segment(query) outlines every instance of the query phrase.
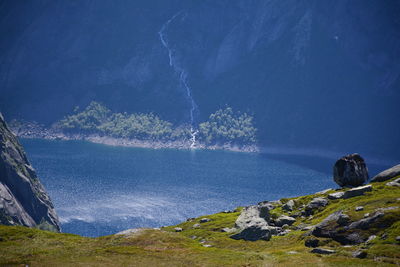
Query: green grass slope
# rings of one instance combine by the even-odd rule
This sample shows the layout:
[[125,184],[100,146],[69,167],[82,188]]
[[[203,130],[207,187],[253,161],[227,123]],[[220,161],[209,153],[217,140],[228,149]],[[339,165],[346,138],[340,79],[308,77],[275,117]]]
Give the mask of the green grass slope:
[[[362,196],[346,199],[330,200],[327,206],[308,217],[298,217],[289,234],[282,236],[273,236],[270,241],[247,241],[230,239],[231,233],[223,232],[222,228],[232,228],[240,212],[240,208],[231,213],[219,213],[193,219],[175,226],[171,226],[160,229],[143,229],[132,234],[107,236],[96,238],[88,238],[70,234],[62,234],[18,226],[0,226],[0,265],[60,266],[224,266],[400,266],[400,242],[396,240],[400,233],[400,187],[386,185],[386,182],[372,184],[373,190]],[[345,247],[329,238],[320,238],[321,247],[333,249],[337,252],[331,255],[310,254],[311,248],[305,247],[304,242],[310,237],[307,231],[300,230],[303,226],[317,224],[333,212],[343,210],[353,221],[362,219],[366,213],[370,213],[382,208],[386,209],[382,221],[366,230],[364,234],[377,236],[373,241]],[[296,204],[293,213],[302,211],[308,202],[315,197],[325,196],[331,192],[294,198]],[[367,251],[367,257],[363,259],[353,258],[351,253],[360,249]],[[274,218],[282,214],[291,215],[279,206],[270,212]],[[209,222],[200,223],[200,218],[210,218]],[[355,211],[356,206],[363,206],[365,210]],[[175,227],[183,228],[181,232],[176,232]],[[281,199],[283,204],[290,199]]]

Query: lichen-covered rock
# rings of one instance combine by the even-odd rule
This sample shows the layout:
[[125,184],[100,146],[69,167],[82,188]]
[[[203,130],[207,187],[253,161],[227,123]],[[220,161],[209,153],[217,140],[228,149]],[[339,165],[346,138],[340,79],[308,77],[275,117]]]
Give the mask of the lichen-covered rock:
[[400,164],[397,165],[382,172],[378,174],[371,179],[371,182],[381,182],[386,181],[400,175]]
[[368,170],[365,163],[364,159],[358,154],[351,154],[343,157],[338,160],[335,164],[333,170],[334,181],[341,187],[350,186],[359,186],[365,183],[368,179]]
[[22,148],[15,135],[10,131],[0,113],[0,223],[8,225],[22,225],[31,227],[38,226],[43,229],[60,231],[60,224],[52,203],[44,188],[40,182],[33,168],[30,164]]

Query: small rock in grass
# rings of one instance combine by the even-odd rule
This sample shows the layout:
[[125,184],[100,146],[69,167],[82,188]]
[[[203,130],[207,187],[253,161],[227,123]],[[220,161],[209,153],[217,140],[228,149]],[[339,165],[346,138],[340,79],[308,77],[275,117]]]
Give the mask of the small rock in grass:
[[318,197],[319,198],[315,198],[310,201],[305,208],[305,212],[307,216],[312,215],[314,210],[319,208],[324,207],[327,205],[328,205],[328,201],[326,198]]
[[335,200],[335,199],[339,199],[343,198],[344,192],[335,192],[337,193],[332,193],[328,195],[328,199]]
[[306,226],[302,228],[301,227],[301,231],[308,231],[313,229],[313,226]]
[[364,207],[362,206],[357,206],[355,209],[355,211],[360,211],[364,210]]
[[362,250],[359,250],[355,251],[352,255],[353,257],[362,259],[365,258],[366,258],[367,254],[367,252]]
[[344,193],[343,198],[346,199],[358,196],[364,195],[365,192],[369,192],[372,191],[372,186],[370,185],[366,185],[364,186],[356,187],[349,190]]
[[191,222],[195,220],[195,218],[189,218],[185,221],[190,222]]
[[297,254],[299,252],[295,251],[288,251],[287,254]]
[[400,188],[400,178],[398,178],[394,180],[385,184],[388,186],[399,186]]
[[335,253],[335,251],[330,249],[319,248],[315,248],[311,250],[311,253],[322,254],[331,254]]
[[224,210],[226,211],[222,211],[222,213],[233,213],[235,211],[229,210]]
[[282,231],[277,234],[279,236],[283,236],[289,233],[291,230],[287,229],[287,230]]
[[180,227],[176,227],[174,228],[175,232],[181,232],[184,230]]
[[246,228],[239,233],[231,236],[229,236],[233,239],[237,240],[241,239],[249,241],[266,240],[266,241],[270,240],[271,237],[273,233],[273,231],[272,227],[264,226],[259,226],[255,225]]
[[370,213],[365,213],[364,216],[364,218],[366,218],[370,216]]
[[196,239],[198,237],[194,235],[189,238],[193,239]]
[[237,231],[237,229],[236,228],[232,228],[224,227],[226,228],[222,228],[221,231],[222,232],[231,233]]
[[275,220],[275,225],[281,227],[286,224],[288,225],[292,225],[292,224],[297,221],[296,220],[295,218],[284,215],[282,215]]
[[372,235],[367,239],[366,243],[369,243],[377,237],[376,235]]
[[199,228],[202,226],[198,223],[197,223],[193,225],[192,228]]
[[327,188],[329,189],[326,189],[322,191],[317,192],[314,194],[325,194],[330,191],[334,189],[330,188]]
[[202,218],[201,220],[200,218],[200,223],[204,223],[212,221],[208,218]]
[[212,245],[208,244],[203,244],[203,247],[212,247]]
[[342,213],[340,214],[339,214],[336,222],[340,225],[342,226],[346,225],[351,221],[349,216],[346,214]]
[[290,200],[282,206],[282,209],[288,211],[292,211],[295,204],[296,203],[292,200]]
[[400,242],[400,236],[398,236],[395,238],[397,242]]
[[319,240],[318,239],[310,238],[312,239],[307,239],[305,242],[305,246],[307,247],[311,247],[313,248],[318,247],[319,243]]

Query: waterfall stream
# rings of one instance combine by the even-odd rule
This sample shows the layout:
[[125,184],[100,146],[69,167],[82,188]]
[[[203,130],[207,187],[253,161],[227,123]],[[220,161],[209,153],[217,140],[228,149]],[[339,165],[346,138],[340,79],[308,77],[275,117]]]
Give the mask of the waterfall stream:
[[193,149],[196,145],[196,136],[198,132],[195,126],[195,113],[197,110],[197,106],[193,98],[192,93],[190,86],[188,82],[188,73],[180,63],[178,58],[175,55],[174,49],[170,46],[166,32],[171,22],[175,20],[177,17],[181,16],[185,17],[187,14],[180,11],[173,16],[167,21],[163,24],[159,32],[158,32],[160,40],[163,46],[167,49],[169,58],[169,65],[173,68],[175,73],[179,75],[179,84],[185,91],[186,97],[189,103],[190,107],[189,113],[190,117],[191,146]]

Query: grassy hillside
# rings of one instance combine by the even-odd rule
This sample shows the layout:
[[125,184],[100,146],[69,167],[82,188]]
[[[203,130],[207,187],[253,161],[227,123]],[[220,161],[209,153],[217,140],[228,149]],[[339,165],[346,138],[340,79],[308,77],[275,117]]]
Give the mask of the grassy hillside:
[[[224,212],[192,219],[175,226],[171,226],[160,229],[141,229],[130,233],[93,238],[88,238],[70,234],[60,234],[18,226],[0,226],[0,265],[59,266],[146,266],[395,266],[400,264],[400,241],[395,239],[400,235],[400,186],[386,186],[386,182],[372,183],[372,191],[360,196],[347,199],[330,200],[327,206],[316,211],[313,216],[298,217],[295,223],[288,228],[292,231],[283,236],[273,236],[270,241],[252,241],[234,240],[229,237],[232,233],[222,232],[223,228],[232,228],[242,208],[229,213]],[[344,246],[329,238],[319,238],[321,247],[336,250],[334,255],[322,255],[310,253],[311,248],[304,246],[305,241],[310,238],[309,230],[300,229],[318,224],[329,215],[338,210],[345,211],[353,222],[364,217],[366,213],[370,213],[383,208],[386,215],[361,234],[376,235],[376,239],[356,245]],[[282,214],[292,215],[304,211],[304,205],[314,198],[327,196],[332,191],[295,198],[295,207],[291,213],[284,211],[281,206],[290,199],[282,199],[280,204],[271,211],[271,216],[276,217]],[[368,253],[364,259],[353,258],[352,253],[360,249]],[[355,211],[357,206],[363,206],[365,210]],[[200,223],[201,218],[207,218],[211,221]],[[182,228],[182,232],[176,232],[176,227]]]

